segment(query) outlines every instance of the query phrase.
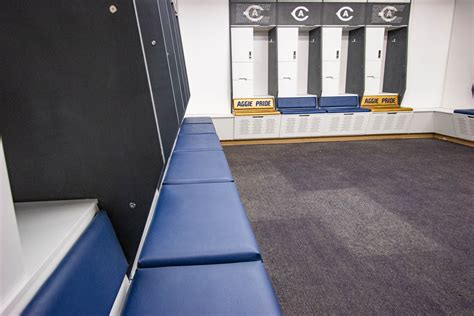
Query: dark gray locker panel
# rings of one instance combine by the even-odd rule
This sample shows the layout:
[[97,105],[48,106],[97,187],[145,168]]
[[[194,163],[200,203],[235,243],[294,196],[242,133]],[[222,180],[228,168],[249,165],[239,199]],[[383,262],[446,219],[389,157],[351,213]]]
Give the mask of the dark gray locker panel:
[[317,28],[309,32],[309,50],[308,73],[308,94],[314,94],[320,96],[322,91],[322,41],[321,28]]
[[277,36],[277,31],[275,27],[269,31],[268,35],[269,41],[268,50],[268,90],[270,95],[276,97],[278,94],[278,59]]
[[399,94],[399,102],[401,103],[405,92],[406,86],[407,64],[407,51],[408,29],[406,26],[395,30],[388,31],[387,42],[385,68],[384,72],[383,89],[384,92],[393,92]]
[[[162,23],[157,1],[153,0],[137,0],[136,5],[144,46],[150,79],[152,88],[163,148],[166,160],[169,158],[178,131],[179,125],[174,89],[174,83],[176,79],[172,76],[171,65],[168,61],[174,60],[171,57],[168,59],[165,43],[164,27],[167,23]],[[165,40],[170,41],[170,33],[168,33]],[[172,54],[172,49],[168,52]]]
[[360,99],[364,93],[365,71],[365,29],[366,28],[362,27],[349,31],[348,54],[347,66],[346,79],[346,92],[349,93],[358,94]]
[[185,103],[184,105],[186,110],[191,95],[190,92],[189,82],[188,78],[186,65],[184,51],[181,34],[179,19],[178,15],[175,15],[176,32],[179,45],[178,47],[181,60],[182,71],[183,73],[182,79],[184,83],[185,93]]
[[160,0],[159,4],[160,6],[160,11],[163,21],[165,32],[167,35],[169,30],[169,37],[170,41],[167,40],[166,44],[168,53],[169,53],[168,58],[170,61],[170,69],[172,74],[173,80],[173,87],[175,95],[176,103],[176,107],[178,115],[179,123],[181,122],[184,117],[184,97],[181,76],[180,63],[178,49],[178,45],[176,40],[175,21],[175,14],[173,9],[172,9],[170,0]]
[[[98,198],[100,208],[107,210],[129,262],[133,262],[151,205],[163,168],[163,162],[133,3],[123,0],[114,1],[116,12],[105,2],[92,0],[45,1],[5,1],[0,12],[0,39],[3,44],[0,62],[0,133],[3,139],[13,195],[15,202],[31,201]],[[129,207],[133,201],[135,208]]]

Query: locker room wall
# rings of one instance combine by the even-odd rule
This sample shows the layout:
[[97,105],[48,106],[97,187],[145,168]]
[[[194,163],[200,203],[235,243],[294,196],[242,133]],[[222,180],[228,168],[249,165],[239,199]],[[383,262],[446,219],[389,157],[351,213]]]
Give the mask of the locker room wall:
[[[474,107],[474,102],[471,90],[474,81],[471,76],[474,75],[474,63],[473,59],[474,53],[474,20],[472,14],[474,14],[474,5],[472,0],[456,0],[452,31],[451,36],[445,82],[442,106],[449,109],[470,108]],[[470,63],[472,67],[467,67]]]

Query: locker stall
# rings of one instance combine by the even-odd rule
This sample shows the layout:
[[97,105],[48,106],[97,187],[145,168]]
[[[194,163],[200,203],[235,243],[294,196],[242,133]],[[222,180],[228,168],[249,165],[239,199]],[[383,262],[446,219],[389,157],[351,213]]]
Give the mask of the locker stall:
[[317,107],[317,99],[321,92],[321,33],[320,29],[322,1],[301,2],[289,1],[278,1],[278,16],[277,38],[278,54],[278,108],[283,114],[304,113],[302,114],[322,112]]
[[[364,50],[365,34],[364,30],[365,10],[366,1],[338,1],[328,0],[323,3],[322,47],[322,96],[320,105],[324,108],[341,107],[353,107],[355,112],[359,106],[359,97],[362,96],[364,89]],[[348,98],[346,101],[344,97]]]
[[411,108],[399,108],[404,95],[406,84],[407,50],[408,36],[408,26],[410,5],[410,1],[408,0],[394,2],[389,0],[377,2],[373,1],[368,1],[366,17],[365,74],[364,80],[365,84],[364,97],[362,103],[364,107],[372,109],[374,112],[401,111],[411,111]]

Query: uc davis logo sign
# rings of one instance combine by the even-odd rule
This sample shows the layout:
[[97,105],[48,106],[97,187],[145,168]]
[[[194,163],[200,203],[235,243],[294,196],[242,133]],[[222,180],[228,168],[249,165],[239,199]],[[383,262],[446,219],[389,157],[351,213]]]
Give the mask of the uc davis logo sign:
[[306,21],[309,17],[309,10],[307,7],[303,6],[297,6],[291,13],[292,17],[296,20],[300,22]]
[[336,16],[342,21],[346,22],[351,20],[353,18],[353,14],[352,14],[354,11],[351,7],[347,6],[343,6],[345,7],[341,7],[336,13]]
[[386,6],[378,14],[383,21],[388,22],[393,22],[397,17],[396,12],[398,11],[396,7],[392,6]]
[[262,20],[264,16],[263,13],[264,9],[262,6],[258,5],[250,5],[243,13],[244,16],[248,19],[253,22],[258,22]]

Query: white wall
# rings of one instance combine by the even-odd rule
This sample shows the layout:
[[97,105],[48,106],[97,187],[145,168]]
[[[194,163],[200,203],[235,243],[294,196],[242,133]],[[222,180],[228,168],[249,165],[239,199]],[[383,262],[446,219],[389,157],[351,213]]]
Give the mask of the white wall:
[[191,98],[187,111],[187,115],[208,115],[212,116],[229,115],[231,111],[231,89],[229,17],[229,6],[227,0],[177,0],[180,18],[180,24],[191,93]]
[[473,4],[472,0],[456,0],[455,12],[452,26],[448,60],[442,104],[444,108],[454,109],[465,108],[472,108],[474,104],[471,91],[473,81],[472,76],[473,69],[472,60],[474,53],[474,42],[473,38],[474,34],[473,25]]
[[407,87],[404,100],[403,105],[415,108],[426,108],[441,107],[442,101],[450,39],[455,0],[413,0],[411,6],[411,12],[409,30],[407,76]]

